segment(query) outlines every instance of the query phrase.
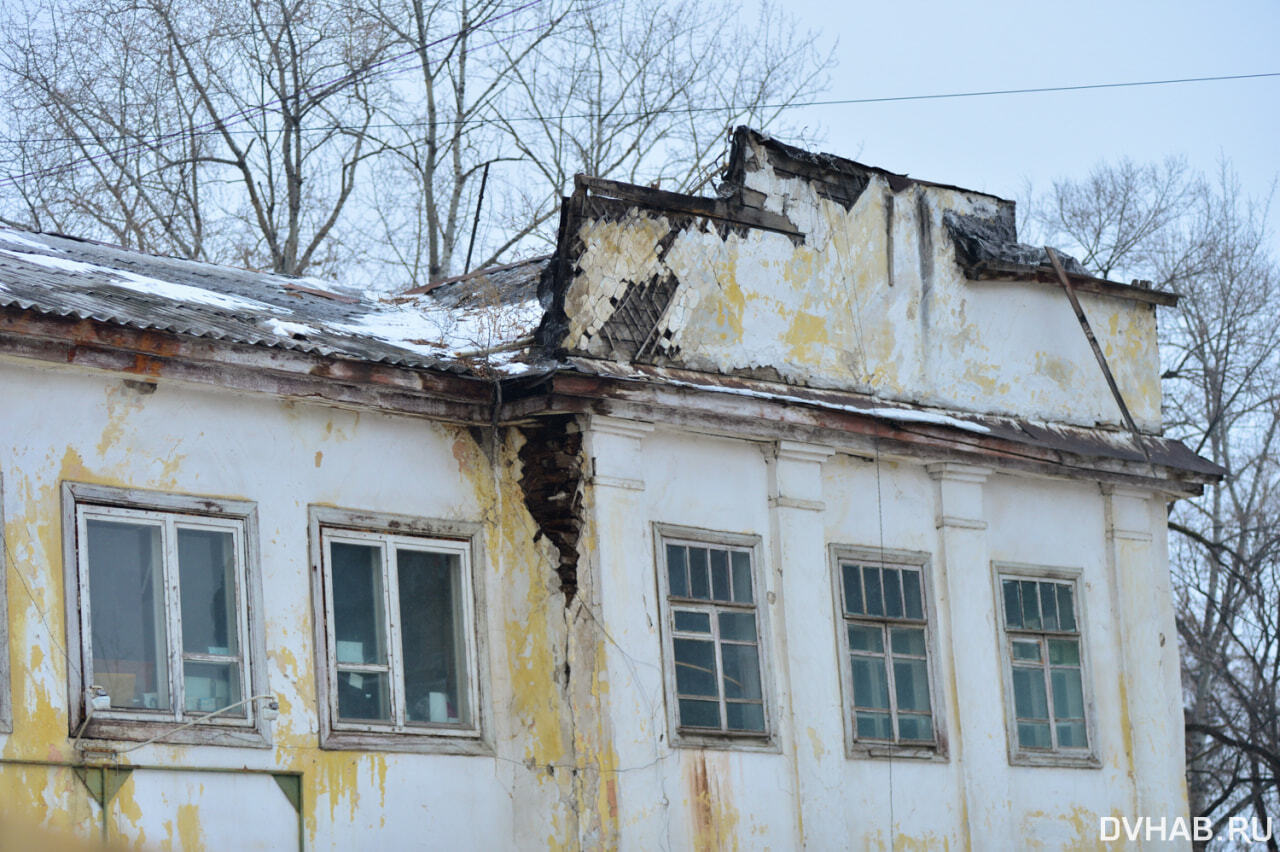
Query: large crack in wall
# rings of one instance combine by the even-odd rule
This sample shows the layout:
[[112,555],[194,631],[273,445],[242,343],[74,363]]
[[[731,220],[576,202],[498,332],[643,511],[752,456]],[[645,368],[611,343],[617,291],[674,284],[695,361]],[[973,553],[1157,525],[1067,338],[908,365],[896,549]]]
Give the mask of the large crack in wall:
[[526,507],[537,524],[539,532],[555,545],[559,553],[559,562],[556,569],[567,608],[573,600],[578,588],[577,570],[579,558],[578,543],[583,523],[584,464],[581,429],[573,415],[546,417],[534,425],[519,427],[526,440],[519,452],[522,469],[520,484]]

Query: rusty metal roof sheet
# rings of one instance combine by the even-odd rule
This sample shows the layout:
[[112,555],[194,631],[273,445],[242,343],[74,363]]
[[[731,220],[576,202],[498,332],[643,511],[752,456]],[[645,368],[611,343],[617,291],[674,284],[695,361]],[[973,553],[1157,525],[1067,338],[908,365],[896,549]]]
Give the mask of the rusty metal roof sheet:
[[543,313],[535,298],[514,299],[527,293],[513,279],[536,282],[546,258],[528,262],[504,276],[506,300],[443,299],[430,295],[387,298],[312,278],[297,278],[152,255],[62,236],[0,229],[0,305],[133,327],[403,366],[465,372],[473,367],[475,353],[508,349],[514,341],[529,337]]

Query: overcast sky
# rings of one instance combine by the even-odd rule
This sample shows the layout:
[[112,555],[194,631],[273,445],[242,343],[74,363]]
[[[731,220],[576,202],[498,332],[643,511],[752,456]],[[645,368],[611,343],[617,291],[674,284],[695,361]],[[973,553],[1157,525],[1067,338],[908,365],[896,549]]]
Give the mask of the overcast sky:
[[[1104,2],[1040,3],[987,0],[972,4],[921,1],[846,3],[830,0],[788,0],[786,7],[806,25],[838,39],[838,62],[829,98],[858,98],[1272,72],[1280,72],[1280,0],[1241,0],[1237,2]],[[1143,162],[1183,154],[1194,168],[1212,171],[1220,157],[1230,158],[1247,192],[1265,199],[1280,174],[1280,78],[1103,90],[797,109],[788,119],[820,127],[825,150],[916,177],[1021,198],[1024,179],[1046,188],[1054,178],[1084,176],[1095,163],[1126,157]],[[1272,203],[1272,234],[1279,234],[1280,195]]]

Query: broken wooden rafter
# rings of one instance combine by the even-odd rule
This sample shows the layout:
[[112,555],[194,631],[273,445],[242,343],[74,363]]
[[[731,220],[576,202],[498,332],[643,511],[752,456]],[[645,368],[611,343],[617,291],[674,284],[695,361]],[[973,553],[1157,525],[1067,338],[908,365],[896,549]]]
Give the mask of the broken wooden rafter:
[[574,180],[577,187],[587,189],[599,195],[654,208],[782,233],[795,238],[803,238],[803,234],[786,216],[766,210],[733,204],[721,199],[695,196],[644,187],[596,177],[577,175]]

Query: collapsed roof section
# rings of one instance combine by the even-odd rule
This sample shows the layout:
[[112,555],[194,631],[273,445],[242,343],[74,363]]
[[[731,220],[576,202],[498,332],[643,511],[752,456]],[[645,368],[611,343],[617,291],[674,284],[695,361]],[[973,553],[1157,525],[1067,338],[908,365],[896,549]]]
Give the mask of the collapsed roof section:
[[702,428],[769,429],[857,450],[869,437],[891,452],[1017,465],[1053,474],[1154,484],[1174,493],[1190,493],[1222,473],[1177,442],[1159,438],[1159,392],[1153,309],[1173,297],[1087,277],[1077,265],[1067,268],[1096,320],[1119,382],[1146,435],[1125,435],[1061,290],[1044,286],[1045,252],[1016,244],[1010,201],[798,149],[741,127],[735,135],[724,182],[714,197],[697,197],[581,176],[563,207],[556,254],[469,273],[388,298],[332,284],[153,256],[67,237],[0,230],[0,353],[405,413],[483,426],[586,413],[651,414]]

